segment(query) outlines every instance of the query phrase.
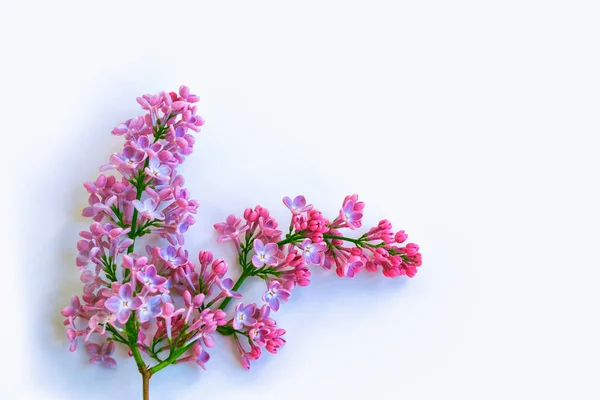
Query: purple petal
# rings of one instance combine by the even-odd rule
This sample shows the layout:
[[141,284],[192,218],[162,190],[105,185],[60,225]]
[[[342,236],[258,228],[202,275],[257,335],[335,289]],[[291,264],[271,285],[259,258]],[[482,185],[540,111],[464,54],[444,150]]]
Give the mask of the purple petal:
[[266,256],[271,255],[275,255],[278,251],[278,247],[276,243],[268,243],[265,247],[265,254]]
[[230,214],[226,219],[226,224],[229,226],[233,226],[237,224],[237,222],[236,218],[234,214]]
[[89,362],[92,364],[102,364],[102,358],[101,358],[98,356],[91,356]]
[[222,222],[220,223],[214,224],[213,226],[215,229],[216,230],[222,233],[226,229],[228,225],[226,223]]
[[138,97],[137,99],[136,97],[136,101],[141,105],[143,109],[148,109],[150,107],[148,102],[142,97]]
[[324,252],[327,248],[327,244],[324,242],[320,242],[318,243],[314,243],[312,248],[319,252]]
[[270,255],[266,256],[264,261],[267,266],[276,266],[278,263],[278,258],[273,255]]
[[293,202],[294,206],[299,209],[304,207],[306,204],[306,200],[304,196],[300,195],[296,197]]
[[244,307],[242,312],[247,316],[249,316],[253,315],[256,309],[255,305],[254,304],[250,304],[245,307]]
[[202,352],[198,358],[199,361],[203,363],[205,363],[210,359],[210,355],[207,352],[203,351]]
[[120,298],[124,300],[128,300],[132,298],[133,291],[131,286],[129,283],[122,285],[119,290],[119,294]]
[[264,261],[257,255],[254,255],[252,258],[252,262],[255,267],[261,267],[264,265]]
[[351,212],[349,216],[349,219],[352,221],[357,221],[361,219],[363,215],[362,213],[358,212]]
[[233,320],[232,324],[234,329],[239,330],[243,327],[243,324],[236,315]]
[[104,357],[102,360],[101,365],[107,368],[109,368],[113,369],[117,367],[117,363],[116,362],[113,358],[109,357]]
[[115,345],[113,341],[107,341],[107,342],[104,346],[103,352],[105,356],[109,356],[114,353],[115,349]]
[[344,214],[348,214],[351,212],[352,212],[354,206],[354,202],[353,202],[350,200],[343,204],[343,210]]
[[160,306],[162,300],[161,296],[155,296],[151,298],[146,302],[146,304],[147,306],[153,308]]
[[153,265],[149,265],[151,266],[147,266],[145,272],[146,277],[147,277],[152,280],[156,275],[157,274],[156,267]]
[[231,278],[227,278],[221,281],[221,283],[222,287],[229,291],[232,289],[234,284],[232,279]]
[[258,253],[263,251],[265,247],[264,244],[260,239],[256,239],[254,242],[254,250]]
[[133,310],[137,310],[143,303],[143,301],[140,297],[136,296],[136,297],[132,299],[130,304],[129,308]]
[[320,265],[322,260],[322,253],[316,252],[314,251],[310,253],[309,258],[310,263],[314,265]]
[[117,315],[117,319],[121,324],[125,324],[129,318],[131,314],[131,312],[129,308],[122,308],[117,312],[116,317]]
[[283,301],[287,301],[289,298],[291,294],[290,292],[284,289],[282,289],[277,292],[277,297]]
[[149,198],[144,201],[144,207],[148,210],[155,210],[157,205],[153,198]]
[[154,282],[153,282],[156,287],[164,285],[167,281],[167,279],[161,276],[158,276],[154,278]]
[[165,219],[165,216],[163,212],[159,211],[154,211],[156,212],[151,213],[150,218],[151,216],[151,219],[159,220],[161,221]]
[[100,346],[97,344],[91,343],[89,343],[85,345],[86,352],[90,355],[92,356],[96,356],[99,354],[100,350]]
[[104,305],[106,309],[112,312],[118,312],[121,307],[122,301],[119,297],[115,296],[114,296],[112,297],[111,297],[105,301]]
[[277,290],[280,286],[281,286],[279,282],[277,281],[273,281],[268,285],[269,289],[275,289],[276,292]]
[[204,335],[204,342],[206,346],[206,347],[210,348],[214,347],[215,344],[214,339],[211,335]]
[[158,157],[153,157],[149,159],[149,164],[148,164],[150,169],[154,170],[158,168],[160,164],[160,159],[159,161]]

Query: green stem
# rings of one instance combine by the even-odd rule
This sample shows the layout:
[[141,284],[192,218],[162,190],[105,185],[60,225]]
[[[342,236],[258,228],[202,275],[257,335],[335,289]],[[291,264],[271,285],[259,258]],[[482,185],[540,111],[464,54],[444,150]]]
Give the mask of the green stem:
[[[136,226],[137,228],[138,210],[134,207],[132,218],[131,226],[131,230],[128,236],[134,241],[128,249],[128,253],[132,253],[134,249],[135,244],[135,240],[137,237]],[[144,172],[139,175],[136,187],[136,200],[140,200],[142,196],[143,192],[143,183],[146,177]],[[144,170],[149,164],[149,159],[147,158],[144,165]]]
[[146,365],[142,357],[137,344],[138,336],[138,332],[135,321],[135,311],[132,311],[132,314],[126,324],[126,328],[128,337],[129,346],[132,352],[132,354],[141,373],[146,370]]
[[299,239],[305,238],[303,237],[305,236],[301,233],[295,233],[297,234],[290,235],[286,235],[286,239],[282,240],[277,243],[278,246],[282,246],[286,244],[293,243],[294,243]]
[[114,327],[107,323],[106,325],[106,329],[113,334],[113,336],[117,337],[122,343],[127,344],[128,344],[128,341],[121,335],[119,333]]
[[[142,195],[145,188],[144,183],[146,179],[145,170],[149,165],[149,158],[147,157],[144,163],[144,165],[137,178],[136,187],[136,200],[141,200]],[[129,234],[129,237],[134,240],[132,244],[128,249],[128,253],[132,253],[135,245],[135,240],[138,236],[138,232],[136,232],[137,221],[138,215],[138,210],[134,208],[132,218],[131,226],[131,230]],[[159,123],[156,131],[154,135],[154,144],[159,140],[166,129],[166,120],[165,122],[165,126],[161,127]],[[171,118],[171,114],[167,119]]]
[[347,241],[354,243],[358,245],[362,245],[364,243],[359,239],[349,238],[347,237],[325,234],[324,233],[323,238],[332,239],[337,239]]
[[151,375],[163,369],[174,362],[193,345],[195,341],[183,347],[178,349],[170,354],[170,356],[162,362],[149,369],[148,370]]

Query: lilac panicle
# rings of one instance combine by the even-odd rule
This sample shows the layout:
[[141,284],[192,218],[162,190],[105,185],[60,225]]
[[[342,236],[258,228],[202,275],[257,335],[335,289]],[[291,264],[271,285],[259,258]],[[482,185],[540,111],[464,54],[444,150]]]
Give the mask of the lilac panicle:
[[[79,339],[84,339],[92,363],[114,368],[117,362],[111,357],[116,344],[124,345],[135,359],[141,372],[174,363],[193,355],[192,345],[203,343],[208,347],[214,343],[210,335],[226,322],[223,310],[206,308],[198,283],[200,275],[184,247],[184,234],[195,221],[193,216],[197,211],[199,204],[184,187],[184,180],[177,169],[192,152],[196,141],[194,135],[205,122],[196,114],[198,97],[183,86],[176,92],[140,96],[136,99],[145,113],[117,125],[111,133],[125,139],[122,150],[111,155],[108,164],[101,166],[99,176],[93,181],[83,184],[89,195],[88,204],[81,215],[94,219],[89,227],[81,232],[76,261],[84,285],[81,297],[74,296],[68,306],[62,309],[71,352],[76,349]],[[136,241],[152,237],[165,239],[169,244],[147,245],[145,255]],[[189,340],[191,336],[195,338],[187,348],[176,348],[179,359],[170,359],[164,350]],[[193,306],[186,310],[176,307],[185,292],[194,297]],[[220,285],[232,296],[240,296],[230,288],[234,285],[226,280]],[[92,344],[90,339],[104,337],[104,345]],[[154,360],[155,367],[149,367],[143,356]],[[205,362],[209,359],[201,353],[199,360]],[[213,282],[222,279],[220,274]]]

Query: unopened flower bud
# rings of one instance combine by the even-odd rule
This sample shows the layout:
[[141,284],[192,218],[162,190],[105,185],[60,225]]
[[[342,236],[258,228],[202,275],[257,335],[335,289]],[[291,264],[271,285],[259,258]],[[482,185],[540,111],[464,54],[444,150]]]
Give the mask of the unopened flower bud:
[[217,259],[213,262],[212,267],[213,271],[218,275],[223,275],[227,272],[228,266],[226,262],[222,259]]

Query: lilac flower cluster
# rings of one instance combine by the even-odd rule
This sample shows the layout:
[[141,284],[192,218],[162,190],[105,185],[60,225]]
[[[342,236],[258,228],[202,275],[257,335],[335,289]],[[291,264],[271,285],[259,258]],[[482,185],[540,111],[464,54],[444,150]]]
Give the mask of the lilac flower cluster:
[[[143,398],[148,399],[148,383],[153,374],[172,364],[192,361],[204,368],[210,357],[208,350],[215,345],[214,333],[231,336],[239,350],[243,367],[249,370],[251,362],[261,357],[262,349],[275,354],[285,343],[285,330],[280,328],[271,316],[290,298],[293,288],[310,284],[310,265],[336,269],[338,276],[353,277],[363,269],[374,272],[380,270],[387,278],[405,275],[413,277],[422,261],[418,246],[411,243],[401,246],[408,239],[404,231],[393,232],[390,222],[384,220],[358,238],[345,237],[342,231],[360,229],[364,203],[359,201],[357,195],[347,196],[338,215],[331,222],[301,196],[282,199],[291,212],[290,228],[285,234],[265,207],[247,208],[241,217],[230,215],[224,222],[215,224],[219,242],[231,241],[237,249],[241,274],[235,282],[227,276],[228,264],[208,251],[200,251],[196,264],[184,247],[184,235],[193,223],[199,204],[192,198],[176,168],[192,153],[195,139],[191,132],[198,132],[204,121],[196,114],[199,98],[182,85],[178,92],[145,95],[137,99],[145,113],[116,126],[111,133],[125,137],[123,150],[112,155],[95,181],[83,184],[89,193],[89,205],[81,214],[94,220],[88,229],[81,232],[76,261],[83,285],[83,294],[72,297],[70,304],[62,310],[70,351],[75,351],[82,339],[93,364],[114,368],[118,364],[112,356],[116,343],[124,345],[135,360],[143,379]],[[241,300],[240,287],[250,276],[265,280],[266,288],[260,304],[239,302],[229,319],[224,310],[232,299]],[[140,238],[164,239],[147,241],[141,252],[134,247]],[[114,169],[117,175],[103,174]]]
[[[286,342],[280,337],[286,332],[278,328],[269,315],[271,311],[278,311],[282,302],[287,302],[295,286],[307,286],[310,282],[310,265],[319,266],[329,270],[334,266],[339,277],[353,277],[364,269],[373,272],[381,270],[385,277],[409,276],[413,278],[422,262],[419,247],[412,243],[401,246],[408,238],[404,231],[393,232],[391,223],[385,219],[358,238],[344,236],[343,229],[356,230],[362,226],[364,203],[359,201],[357,194],[345,197],[339,213],[333,221],[327,219],[301,196],[284,198],[283,202],[291,213],[289,231],[284,235],[277,222],[264,207],[247,208],[241,218],[230,214],[224,222],[215,224],[219,242],[232,241],[238,252],[238,261],[242,268],[242,274],[232,289],[237,290],[248,277],[258,277],[266,282],[266,290],[262,297],[263,305],[238,303],[234,318],[218,329],[221,334],[233,336],[241,355],[243,367],[249,368],[249,361],[260,358],[262,346],[273,353]],[[240,342],[240,337],[247,341],[251,350],[246,350]]]
[[[197,212],[198,202],[190,198],[189,190],[183,188],[184,180],[177,172],[177,168],[193,150],[195,139],[191,132],[198,132],[204,121],[196,115],[198,98],[183,85],[178,92],[145,95],[136,99],[146,114],[128,120],[116,126],[111,133],[126,138],[123,150],[110,156],[110,163],[101,167],[101,172],[116,170],[120,176],[100,174],[95,181],[83,184],[89,193],[89,205],[81,214],[94,220],[89,229],[81,232],[76,262],[84,285],[82,297],[74,296],[70,305],[62,310],[71,351],[75,351],[79,340],[84,339],[91,362],[116,368],[116,361],[110,357],[117,342],[127,346],[145,379],[170,364],[184,360],[196,354],[199,364],[208,359],[204,349],[214,346],[211,334],[226,323],[224,310],[208,308],[203,301],[215,289],[224,297],[235,295],[225,289],[230,282],[221,279],[228,268],[224,260],[216,260],[209,266],[212,256],[205,255],[198,270],[183,247],[184,234],[195,221],[193,215]],[[169,241],[167,246],[146,246],[145,253],[135,252],[135,241],[147,235],[156,235]],[[147,366],[143,355],[156,361],[154,367]],[[106,340],[99,344],[91,342],[93,337]]]

